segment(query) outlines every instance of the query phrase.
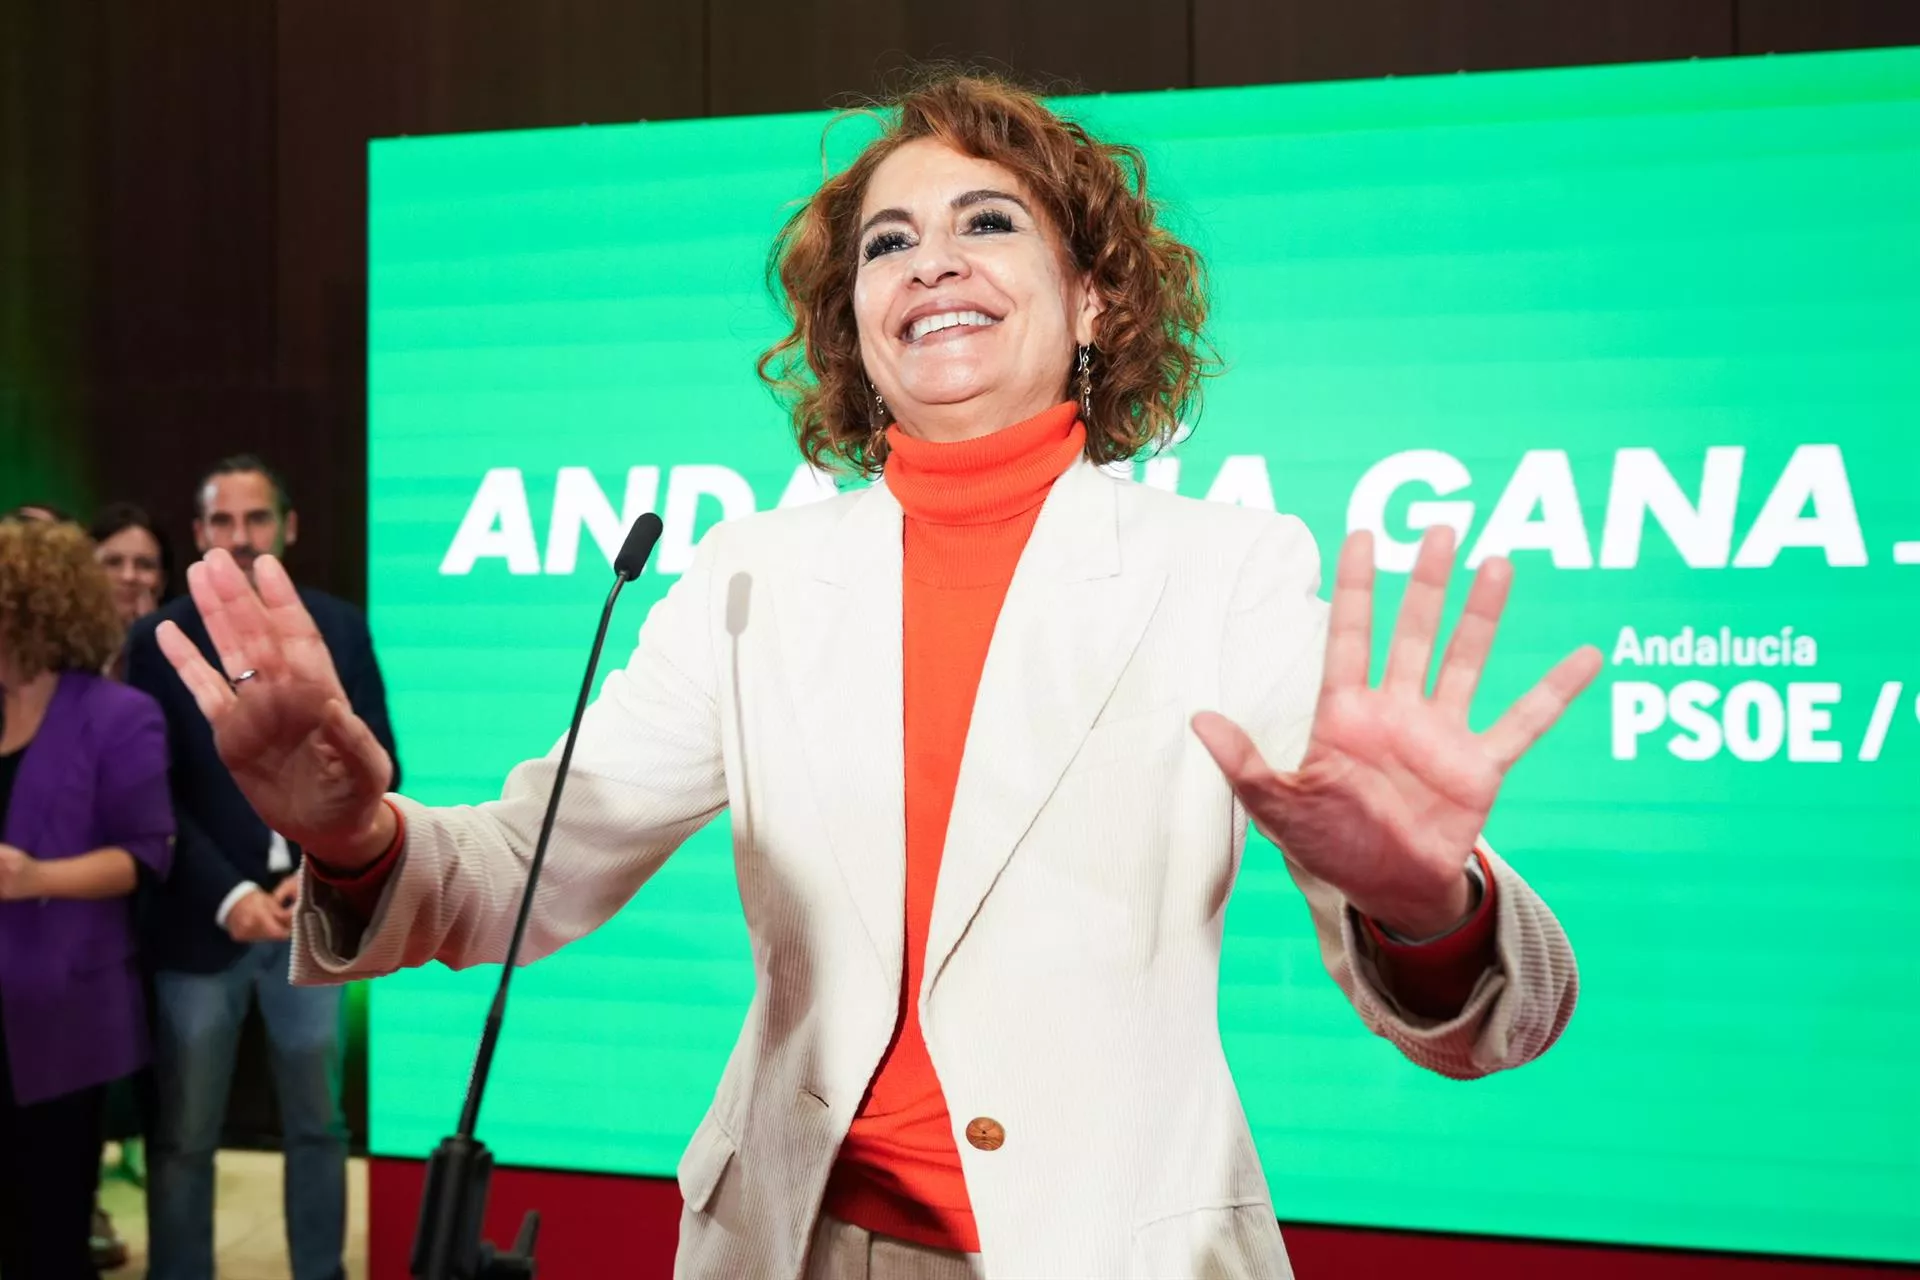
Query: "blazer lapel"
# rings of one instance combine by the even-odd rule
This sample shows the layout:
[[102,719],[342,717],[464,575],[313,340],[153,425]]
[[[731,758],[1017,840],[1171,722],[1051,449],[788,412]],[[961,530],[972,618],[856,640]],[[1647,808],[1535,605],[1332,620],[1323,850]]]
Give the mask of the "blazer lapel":
[[930,990],[1015,848],[1044,805],[1121,675],[1159,601],[1166,580],[1163,568],[1123,569],[1119,539],[1117,484],[1088,464],[1079,462],[1061,476],[1046,500],[1012,580],[995,628],[972,713],[937,886],[926,963],[925,990]]
[[44,856],[49,852],[69,853],[75,850],[47,849],[48,827],[56,815],[56,806],[61,793],[60,766],[74,759],[80,728],[79,706],[85,678],[76,672],[65,672],[60,677],[41,724],[24,751],[14,782],[5,825],[4,841],[33,855]]
[[782,633],[802,658],[791,687],[813,784],[829,833],[832,852],[884,972],[897,987],[904,965],[904,884],[902,515],[897,501],[882,482],[864,493],[825,542],[820,560],[791,596],[793,611],[781,620]]

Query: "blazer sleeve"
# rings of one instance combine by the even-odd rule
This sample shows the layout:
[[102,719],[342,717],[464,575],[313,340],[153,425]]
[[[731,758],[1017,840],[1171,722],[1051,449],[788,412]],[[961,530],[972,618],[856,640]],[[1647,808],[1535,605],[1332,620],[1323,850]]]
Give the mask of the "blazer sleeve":
[[249,878],[223,854],[212,838],[193,817],[193,804],[182,783],[183,746],[180,721],[184,715],[200,716],[196,704],[180,705],[189,695],[159,648],[152,618],[138,624],[128,643],[126,682],[156,701],[165,719],[169,786],[175,821],[175,838],[169,875],[168,896],[212,923],[220,905],[235,887]]
[[96,831],[101,847],[124,848],[144,872],[163,880],[170,870],[175,842],[175,822],[169,782],[169,759],[164,716],[158,704],[148,695],[116,689],[121,706],[101,735],[96,763]]
[[[1309,904],[1323,963],[1365,1024],[1417,1064],[1452,1078],[1471,1078],[1523,1064],[1545,1051],[1564,1029],[1577,999],[1578,977],[1573,952],[1557,919],[1536,892],[1483,842],[1480,847],[1495,880],[1495,963],[1482,974],[1461,1012],[1446,1020],[1427,1019],[1398,1005],[1381,976],[1371,939],[1338,890],[1287,858],[1287,869]],[[1228,715],[1247,728],[1269,765],[1281,771],[1298,767],[1310,735],[1324,656],[1328,607],[1319,597],[1319,556],[1310,532],[1294,517],[1279,517],[1254,544],[1239,573],[1223,642],[1223,686]],[[1243,840],[1247,818],[1237,811],[1236,828]]]
[[[693,565],[650,612],[629,663],[609,676],[586,713],[528,929],[523,962],[539,958],[596,929],[620,909],[685,839],[723,810],[726,795],[711,626],[715,529],[703,541]],[[503,961],[560,752],[558,743],[547,755],[514,768],[498,800],[475,806],[431,808],[394,796],[405,818],[405,844],[370,917],[359,917],[325,881],[305,871],[294,935],[293,980],[313,983],[372,977],[437,960],[453,968]]]

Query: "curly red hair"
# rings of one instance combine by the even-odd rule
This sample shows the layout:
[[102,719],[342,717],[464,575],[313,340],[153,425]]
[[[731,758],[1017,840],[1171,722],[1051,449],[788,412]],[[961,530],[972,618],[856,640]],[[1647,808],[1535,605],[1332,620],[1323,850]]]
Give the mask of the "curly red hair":
[[72,523],[0,518],[0,651],[24,679],[31,679],[50,671],[101,671],[117,652],[123,636],[108,580],[93,558],[93,543],[84,531]]
[[[1157,205],[1148,197],[1145,160],[1134,147],[1098,141],[1079,124],[1056,115],[1035,94],[995,76],[940,71],[883,107],[884,130],[845,170],[829,178],[780,230],[769,259],[769,281],[792,323],[791,331],[760,357],[759,375],[789,408],[801,451],[813,465],[876,475],[885,463],[887,444],[862,364],[853,302],[860,212],[868,182],[880,164],[905,143],[930,138],[969,156],[997,163],[1018,176],[1061,238],[1072,267],[1087,275],[1103,308],[1096,322],[1086,456],[1098,465],[1121,461],[1171,437],[1197,404],[1201,381],[1219,365],[1204,337],[1207,303],[1203,264],[1196,252],[1159,225]],[[1062,369],[1063,400],[1071,371]]]

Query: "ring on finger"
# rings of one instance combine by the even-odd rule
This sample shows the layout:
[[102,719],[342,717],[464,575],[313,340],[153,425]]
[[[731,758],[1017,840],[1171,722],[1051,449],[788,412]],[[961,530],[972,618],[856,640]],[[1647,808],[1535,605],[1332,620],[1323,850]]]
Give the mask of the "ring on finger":
[[237,693],[242,684],[254,679],[259,673],[254,669],[247,669],[229,681],[230,687]]

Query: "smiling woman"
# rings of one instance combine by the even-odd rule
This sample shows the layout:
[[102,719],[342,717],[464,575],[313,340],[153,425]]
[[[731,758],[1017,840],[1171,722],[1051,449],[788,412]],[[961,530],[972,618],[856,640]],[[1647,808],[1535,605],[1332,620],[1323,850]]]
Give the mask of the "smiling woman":
[[894,420],[930,440],[958,440],[998,429],[1067,398],[1078,375],[1087,375],[1087,456],[1098,464],[1126,458],[1171,435],[1198,398],[1201,379],[1218,367],[1201,337],[1208,309],[1200,257],[1158,224],[1143,158],[1133,147],[1100,142],[1016,87],[986,77],[941,77],[903,98],[883,135],[791,218],[775,242],[769,269],[791,317],[792,330],[760,360],[761,374],[791,406],[802,452],[816,464],[878,474],[888,455],[885,427]]
[[[1551,1046],[1571,1015],[1578,983],[1570,946],[1548,907],[1479,837],[1506,772],[1595,674],[1597,654],[1575,653],[1481,734],[1467,720],[1512,575],[1502,558],[1483,565],[1428,695],[1453,546],[1448,529],[1431,530],[1413,567],[1382,685],[1370,688],[1373,549],[1363,533],[1343,548],[1331,606],[1319,600],[1320,555],[1297,518],[1191,500],[1117,480],[1102,468],[1171,434],[1209,369],[1200,263],[1158,224],[1137,152],[1095,139],[1028,93],[990,78],[940,76],[900,100],[880,138],[791,218],[774,246],[773,269],[793,330],[761,360],[808,458],[879,476],[872,487],[715,526],[585,717],[522,955],[547,953],[605,924],[698,827],[730,811],[756,991],[727,1071],[682,1160],[678,1275],[693,1277],[1287,1276],[1276,1212],[1223,1049],[1217,1015],[1223,917],[1252,824],[1278,844],[1308,907],[1325,965],[1366,1026],[1426,1069],[1465,1078],[1524,1064]],[[224,668],[258,673],[236,689],[175,631],[159,638],[211,722],[222,759],[262,819],[306,848],[293,969],[303,983],[376,976],[407,965],[498,962],[557,769],[553,755],[519,766],[494,804],[441,809],[386,795],[386,757],[352,711],[297,594],[273,555],[260,554],[253,577],[216,548],[190,578]]]
[[95,543],[95,559],[106,573],[113,589],[115,608],[123,625],[130,625],[168,599],[174,573],[171,547],[162,530],[142,508],[126,503],[113,503],[99,511],[89,531]]

